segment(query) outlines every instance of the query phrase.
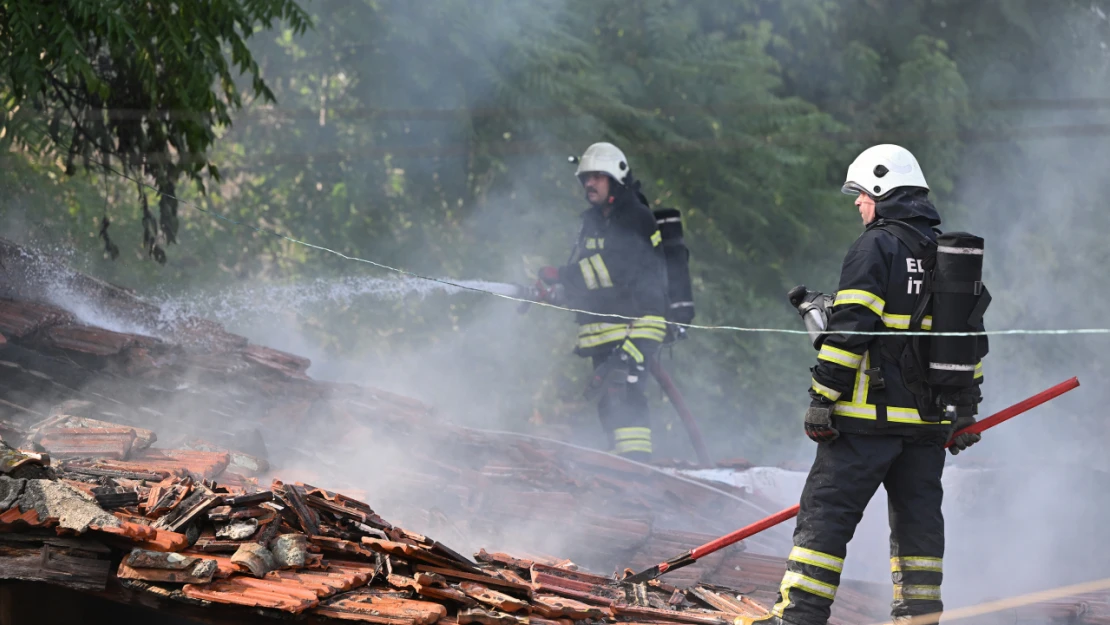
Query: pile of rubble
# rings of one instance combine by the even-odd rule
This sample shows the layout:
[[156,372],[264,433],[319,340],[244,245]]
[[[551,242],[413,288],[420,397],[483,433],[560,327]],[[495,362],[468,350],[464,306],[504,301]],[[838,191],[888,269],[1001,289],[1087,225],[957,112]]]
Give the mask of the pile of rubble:
[[[740,616],[753,617],[766,613],[763,606],[747,597],[702,584],[683,590],[659,581],[631,586],[581,571],[569,561],[521,558],[481,551],[474,562],[440,543],[387,522],[364,503],[335,492],[305,484],[274,481],[267,490],[249,478],[219,483],[169,461],[62,461],[53,466],[46,454],[21,452],[4,445],[0,487],[0,565],[4,578],[43,581],[97,592],[119,588],[148,594],[170,606],[176,603],[210,608],[219,604],[264,613],[282,612],[390,625],[468,624],[499,625],[569,625],[575,621],[623,621],[727,625]],[[186,462],[196,468],[228,463],[214,452],[195,452]]]
[[[17,443],[21,451],[0,445],[0,578],[44,582],[121,602],[157,607],[206,622],[245,622],[256,613],[388,623],[498,623],[592,621],[715,623],[761,612],[774,601],[790,546],[790,524],[768,530],[643,587],[616,585],[623,567],[641,570],[779,510],[782,506],[752,493],[682,476],[600,452],[541,438],[458,427],[417,400],[369,387],[313,380],[307,359],[254,344],[208,320],[186,319],[165,326],[157,308],[128,291],[52,264],[0,239],[0,439]],[[842,581],[831,624],[881,623],[889,605],[890,585]],[[1080,597],[1021,609],[1009,622],[1110,623],[1103,597]],[[109,330],[66,308],[58,292],[113,322]],[[434,535],[477,557],[473,561],[414,531]],[[372,502],[408,530],[384,521],[358,499]],[[484,547],[515,553],[516,557],[479,551]]]

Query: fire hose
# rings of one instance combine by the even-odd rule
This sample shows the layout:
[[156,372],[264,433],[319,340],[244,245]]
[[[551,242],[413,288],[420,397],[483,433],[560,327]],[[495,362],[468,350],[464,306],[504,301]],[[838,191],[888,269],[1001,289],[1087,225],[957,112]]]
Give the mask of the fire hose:
[[[713,464],[699,426],[684,400],[683,396],[669,374],[663,367],[657,355],[648,361],[649,370],[658,382],[679,415],[690,438],[700,466],[710,468]],[[541,299],[540,289],[545,288],[542,283],[532,287],[517,286],[519,296],[532,299]],[[530,303],[526,302],[519,304],[516,311],[520,314],[526,314],[530,307]]]
[[[704,544],[673,558],[645,570],[622,579],[619,583],[640,583],[652,580],[668,572],[679,569],[694,563],[703,557],[756,534],[796,516],[799,511],[799,504],[795,505],[731,533]],[[953,437],[966,433],[980,433],[1078,387],[1080,382],[1074,377],[1068,380],[1015,404],[955,433]]]
[[649,370],[659,383],[675,408],[682,420],[691,440],[700,465],[707,468],[713,465],[699,427],[696,421],[687,406],[682,395],[668,373],[663,367],[658,356],[650,359]]

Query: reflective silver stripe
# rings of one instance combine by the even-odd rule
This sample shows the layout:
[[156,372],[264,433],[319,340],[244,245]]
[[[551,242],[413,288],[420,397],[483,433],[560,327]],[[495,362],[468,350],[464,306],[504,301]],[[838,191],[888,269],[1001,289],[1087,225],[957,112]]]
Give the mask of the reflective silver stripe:
[[680,217],[668,217],[670,218],[657,219],[657,224],[670,223],[674,223],[682,221]]
[[891,557],[891,572],[908,571],[925,571],[942,572],[942,558],[917,556],[907,556],[903,557]]
[[976,365],[971,365],[952,363],[941,363],[929,362],[929,368],[938,370],[951,371],[974,372],[976,369]]
[[588,258],[579,261],[579,265],[583,276],[586,287],[590,290],[596,290],[598,287],[597,278]]
[[941,598],[941,587],[929,585],[894,585],[894,600],[928,600],[939,601]]
[[807,576],[791,571],[786,571],[783,578],[780,593],[784,589],[796,588],[804,590],[813,594],[833,601],[837,590],[837,586],[823,582]]
[[939,253],[962,255],[977,255],[981,256],[984,254],[984,250],[980,248],[959,247],[943,246],[938,246],[937,251]]
[[837,573],[841,573],[844,565],[844,560],[840,558],[824,553],[795,546],[791,551],[788,559],[822,568]]
[[680,302],[675,302],[670,305],[670,308],[690,307],[694,307],[694,302],[690,301],[684,301]]

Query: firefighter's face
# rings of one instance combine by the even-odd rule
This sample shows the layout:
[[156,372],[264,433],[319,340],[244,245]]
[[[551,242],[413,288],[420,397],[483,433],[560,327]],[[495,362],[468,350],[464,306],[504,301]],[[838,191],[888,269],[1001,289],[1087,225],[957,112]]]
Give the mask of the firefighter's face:
[[610,193],[610,179],[606,174],[597,172],[584,173],[581,177],[581,182],[586,193],[586,198],[589,203],[596,205],[600,205],[606,202]]
[[860,192],[855,202],[858,209],[864,225],[867,225],[874,221],[876,216],[876,209],[874,199],[864,192]]

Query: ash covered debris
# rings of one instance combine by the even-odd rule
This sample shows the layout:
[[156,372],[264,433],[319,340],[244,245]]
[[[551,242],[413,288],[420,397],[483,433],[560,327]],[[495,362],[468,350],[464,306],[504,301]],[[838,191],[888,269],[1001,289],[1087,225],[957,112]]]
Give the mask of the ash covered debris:
[[[6,507],[0,517],[0,578],[40,581],[105,593],[123,602],[135,592],[171,611],[176,604],[203,607],[214,612],[213,620],[236,618],[235,606],[263,613],[288,613],[384,624],[410,625],[453,624],[568,624],[574,621],[614,622],[630,620],[725,625],[739,616],[759,616],[764,606],[749,598],[703,585],[684,590],[658,581],[630,589],[614,584],[615,578],[585,573],[568,561],[520,558],[482,551],[472,561],[435,540],[387,522],[364,503],[332,491],[306,484],[274,481],[267,490],[248,478],[232,485],[208,480],[183,468],[157,481],[70,472],[62,463],[54,480],[33,480],[0,476],[0,490]],[[109,511],[101,509],[87,491],[121,486],[134,490],[140,503]],[[61,549],[68,550],[63,571],[44,562],[60,558]],[[249,529],[228,537],[223,530],[238,525]]]
[[[456,427],[419,401],[374,388],[314,380],[306,375],[308,360],[252,344],[207,320],[179,319],[168,325],[156,309],[130,292],[55,266],[0,240],[6,282],[0,286],[0,436],[28,451],[12,461],[65,488],[71,499],[108,515],[64,539],[100,544],[122,562],[108,574],[101,571],[100,555],[82,569],[85,587],[113,587],[121,580],[144,594],[189,598],[183,585],[189,579],[193,601],[268,596],[267,580],[321,570],[324,560],[353,569],[352,585],[383,557],[414,566],[375,575],[400,583],[386,598],[434,596],[449,606],[473,606],[473,623],[503,619],[522,598],[491,582],[487,569],[421,534],[437,534],[464,553],[486,547],[516,552],[521,565],[503,564],[503,577],[529,587],[536,561],[542,583],[568,586],[542,566],[562,569],[571,561],[596,572],[645,567],[775,511],[765,504],[602,453],[531,437]],[[780,555],[788,549],[788,533],[772,530],[685,569],[666,582],[681,585],[703,582],[743,588],[747,598],[758,603],[774,599],[782,558],[747,553],[746,548]],[[5,510],[8,536],[57,532],[59,519],[17,505]],[[186,559],[149,566],[150,559],[121,559],[132,551],[182,554]],[[387,523],[358,499],[373,500],[412,532]],[[312,601],[296,593],[281,599],[279,609],[305,610]],[[37,568],[20,578],[57,581]],[[206,583],[210,567],[187,558],[215,561],[217,569]],[[351,497],[304,484],[327,484]],[[640,609],[661,609],[641,596]],[[454,570],[477,575],[477,579],[447,575]],[[564,589],[562,600],[583,600]],[[38,541],[30,551],[55,548]],[[302,482],[273,479],[296,474]],[[79,312],[96,309],[95,321]],[[568,603],[582,614],[595,610]]]

